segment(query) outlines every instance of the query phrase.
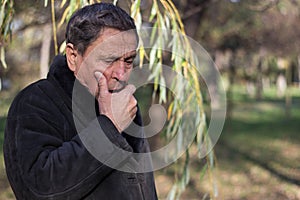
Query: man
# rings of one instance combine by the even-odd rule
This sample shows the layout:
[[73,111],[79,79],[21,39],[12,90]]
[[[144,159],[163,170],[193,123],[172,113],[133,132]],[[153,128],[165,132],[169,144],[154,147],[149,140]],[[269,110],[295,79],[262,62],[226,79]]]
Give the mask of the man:
[[138,41],[133,20],[125,11],[111,4],[101,3],[84,7],[73,14],[68,24],[66,32],[66,56],[56,56],[50,68],[47,78],[36,82],[21,91],[14,100],[8,114],[5,132],[4,153],[7,175],[13,190],[17,199],[27,200],[42,199],[97,199],[113,200],[118,199],[157,199],[156,191],[152,172],[144,173],[131,166],[135,161],[138,165],[140,160],[130,157],[128,153],[144,153],[149,151],[148,143],[143,137],[143,130],[139,128],[132,129],[128,132],[134,132],[135,137],[125,131],[131,128],[132,121],[141,126],[141,119],[137,106],[137,102],[133,95],[135,89],[133,85],[127,84],[132,69]]

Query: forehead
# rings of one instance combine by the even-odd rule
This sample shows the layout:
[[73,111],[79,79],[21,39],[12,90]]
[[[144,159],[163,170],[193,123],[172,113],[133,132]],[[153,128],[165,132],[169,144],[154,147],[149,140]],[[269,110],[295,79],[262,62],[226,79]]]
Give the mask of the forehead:
[[121,57],[121,56],[135,53],[137,46],[137,40],[135,32],[132,30],[126,31],[122,31],[112,28],[105,28],[97,39],[97,40],[92,43],[87,49],[86,53],[93,54],[93,56],[110,55]]

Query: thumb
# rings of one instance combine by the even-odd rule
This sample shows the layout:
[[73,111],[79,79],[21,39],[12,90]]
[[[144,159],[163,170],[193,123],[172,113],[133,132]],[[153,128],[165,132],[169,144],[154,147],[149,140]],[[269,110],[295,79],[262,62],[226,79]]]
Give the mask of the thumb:
[[104,96],[103,95],[108,93],[108,90],[107,81],[105,77],[101,72],[97,71],[94,74],[95,77],[98,83],[99,91],[98,91],[100,96]]

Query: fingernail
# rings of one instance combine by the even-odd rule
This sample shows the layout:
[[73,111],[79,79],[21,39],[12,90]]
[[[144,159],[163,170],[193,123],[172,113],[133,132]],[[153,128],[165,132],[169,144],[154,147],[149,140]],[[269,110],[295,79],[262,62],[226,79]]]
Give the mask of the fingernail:
[[97,81],[101,80],[100,79],[103,75],[101,72],[97,71],[94,73],[94,75]]

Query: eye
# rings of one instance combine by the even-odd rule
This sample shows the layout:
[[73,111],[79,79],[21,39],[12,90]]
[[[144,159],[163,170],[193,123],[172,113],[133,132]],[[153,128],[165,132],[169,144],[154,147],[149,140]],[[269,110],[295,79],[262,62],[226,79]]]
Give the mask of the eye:
[[135,57],[133,56],[131,57],[126,58],[125,57],[124,62],[127,62],[125,63],[129,65],[133,64],[134,60]]
[[102,61],[109,65],[116,61],[116,58],[105,58],[107,59],[103,59]]
[[134,60],[132,57],[131,59],[127,59],[124,61],[128,64],[132,64]]
[[103,61],[107,64],[110,64],[114,62],[113,60],[105,60]]

